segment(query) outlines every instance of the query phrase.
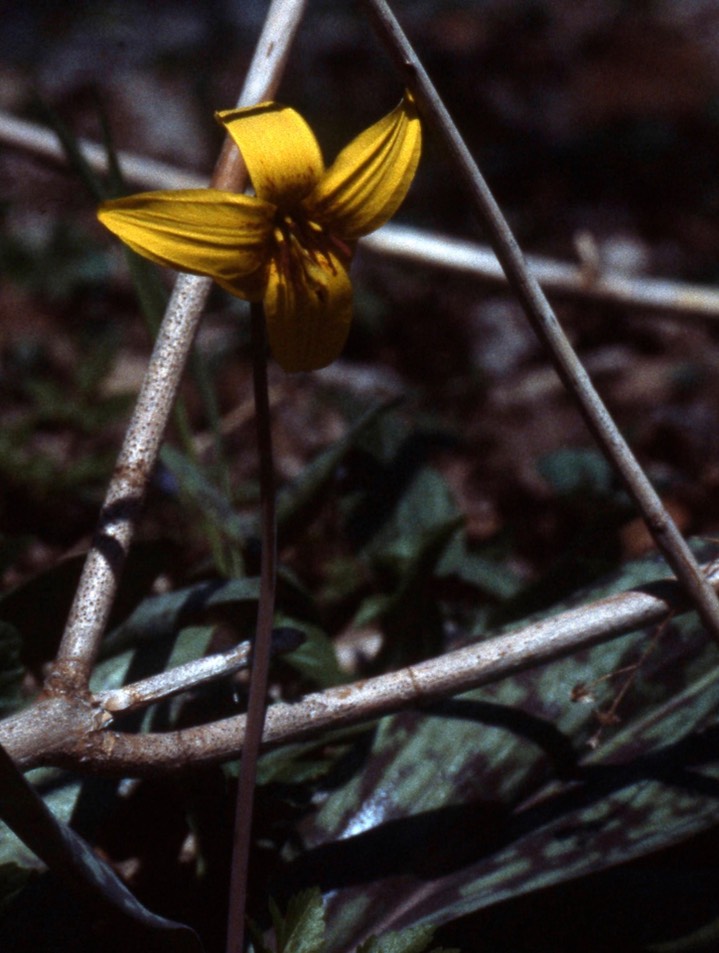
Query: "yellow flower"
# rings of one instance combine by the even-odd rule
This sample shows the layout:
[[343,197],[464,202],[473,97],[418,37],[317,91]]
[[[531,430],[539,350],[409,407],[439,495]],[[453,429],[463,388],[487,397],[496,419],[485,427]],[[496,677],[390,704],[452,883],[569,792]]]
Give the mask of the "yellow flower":
[[98,213],[101,222],[137,252],[155,262],[184,271],[213,277],[224,289],[248,301],[263,301],[272,353],[286,371],[312,370],[328,365],[339,355],[349,330],[352,308],[352,289],[348,271],[356,240],[384,224],[400,206],[415,174],[421,147],[421,128],[413,100],[408,93],[398,107],[351,142],[327,170],[313,133],[299,113],[275,102],[215,114],[224,125],[244,157],[255,194],[251,196],[211,189],[148,192],[104,203]]

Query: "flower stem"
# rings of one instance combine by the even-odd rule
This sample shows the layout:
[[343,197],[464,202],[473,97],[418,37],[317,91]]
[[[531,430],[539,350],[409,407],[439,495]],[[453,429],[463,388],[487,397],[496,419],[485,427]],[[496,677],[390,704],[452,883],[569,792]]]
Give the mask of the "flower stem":
[[260,593],[255,639],[252,654],[250,685],[245,735],[238,782],[229,905],[227,953],[242,953],[243,947],[251,829],[257,763],[264,724],[276,586],[276,535],[275,490],[267,377],[265,321],[261,304],[252,304],[251,313],[254,394],[259,458],[261,545]]

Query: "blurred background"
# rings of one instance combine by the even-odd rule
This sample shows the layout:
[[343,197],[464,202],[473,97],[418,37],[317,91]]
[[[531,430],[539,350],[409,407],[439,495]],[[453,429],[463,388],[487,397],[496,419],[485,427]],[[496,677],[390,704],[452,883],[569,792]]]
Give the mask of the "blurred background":
[[[370,619],[366,643],[348,637],[348,670],[362,673],[379,627],[389,665],[420,657],[559,601],[652,547],[646,533],[600,455],[510,294],[500,286],[416,264],[385,260],[360,248],[355,261],[356,316],[342,361],[318,374],[289,376],[269,368],[279,484],[289,486],[369,408],[396,398],[401,402],[372,446],[357,444],[338,469],[321,505],[302,517],[282,549],[283,564],[316,600],[316,615],[339,647],[357,618]],[[602,268],[630,277],[647,276],[715,285],[719,276],[719,4],[713,0],[402,0],[394,8],[469,145],[525,251],[576,264],[587,241]],[[122,249],[95,221],[96,202],[75,171],[0,144],[0,577],[5,594],[49,573],[55,584],[50,601],[10,602],[12,621],[39,634],[36,645],[23,648],[27,697],[37,688],[72,593],[73,557],[86,549],[151,347]],[[6,5],[0,37],[0,111],[42,123],[61,122],[73,135],[101,142],[106,119],[114,146],[209,177],[222,138],[212,112],[233,106],[265,15],[265,2],[25,2]],[[609,407],[684,533],[713,539],[719,526],[719,319],[564,296],[552,296],[562,323]],[[347,141],[394,106],[403,91],[357,5],[310,0],[278,98],[302,112],[316,133],[328,162]],[[456,925],[445,941],[467,944],[479,929],[500,951],[509,921],[532,942],[541,926],[551,950],[643,950],[645,939],[631,936],[632,904],[652,879],[669,895],[668,870],[684,862],[683,921],[664,924],[668,933],[689,929],[695,899],[700,922],[710,901],[699,871],[717,869],[706,841],[648,868],[626,867],[612,880],[581,882],[521,906]],[[216,289],[197,341],[205,376],[188,378],[183,396],[205,474],[223,489],[236,512],[251,513],[257,499],[247,309]],[[212,553],[202,526],[207,514],[184,473],[165,458],[153,485],[139,536],[146,549],[138,590],[171,589],[215,572],[230,575],[236,553]],[[428,512],[462,523],[461,555],[430,558],[428,593],[441,610],[420,647],[386,648],[392,619],[371,614],[367,600],[401,589],[402,534],[434,527]],[[427,131],[420,170],[397,222],[439,234],[486,241],[440,143]],[[382,474],[392,474],[399,497],[426,464],[432,473],[380,543],[373,535]],[[593,937],[577,940],[577,918],[564,916],[572,904],[593,923]],[[258,554],[251,540],[237,558],[252,570]],[[219,454],[211,434],[218,421],[225,441]],[[164,786],[149,799],[171,797]]]
[[[396,9],[526,251],[577,263],[577,236],[589,236],[603,267],[626,273],[712,283],[717,275],[719,11],[715,3],[532,0],[436,3],[399,3]],[[584,430],[511,297],[492,285],[359,252],[356,264],[357,314],[343,363],[315,378],[282,378],[277,427],[288,424],[279,464],[287,475],[333,434],[337,421],[309,419],[307,402],[324,383],[401,394],[460,436],[442,464],[479,541],[496,537],[511,519],[519,558],[546,560],[568,542],[552,481],[559,448],[584,447],[588,480],[605,480]],[[0,476],[6,485],[0,519],[5,533],[28,532],[55,555],[87,534],[144,364],[148,341],[137,315],[121,249],[94,221],[94,203],[76,175],[4,146],[0,158],[3,431]],[[265,3],[78,3],[65,6],[33,2],[9,5],[0,42],[0,106],[14,115],[46,121],[48,109],[76,135],[102,141],[101,112],[107,117],[114,145],[208,176],[221,140],[212,112],[233,105],[264,15]],[[608,403],[686,531],[711,531],[717,516],[718,459],[714,321],[560,298],[559,315]],[[280,94],[309,119],[329,160],[345,142],[396,103],[402,89],[358,8],[319,1],[310,3]],[[483,239],[441,146],[429,134],[416,182],[397,220],[442,234]],[[209,352],[222,413],[247,396],[242,305],[217,293],[199,343]],[[643,546],[641,531],[628,525],[618,545],[628,554]],[[59,494],[63,497],[63,520],[51,518]],[[549,457],[550,478],[537,466]]]

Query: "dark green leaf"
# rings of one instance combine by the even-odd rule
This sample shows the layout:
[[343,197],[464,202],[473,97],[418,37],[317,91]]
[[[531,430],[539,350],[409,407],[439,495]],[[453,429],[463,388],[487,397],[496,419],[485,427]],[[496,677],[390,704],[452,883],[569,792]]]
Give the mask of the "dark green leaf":
[[[673,619],[659,635],[660,646],[646,657],[618,709],[620,723],[606,725],[596,752],[588,745],[598,730],[597,709],[608,709],[627,675],[606,679],[638,661],[654,631],[635,633],[415,713],[406,713],[381,721],[365,771],[331,793],[315,817],[305,821],[303,831],[308,853],[290,868],[292,890],[306,883],[319,883],[328,893],[328,941],[334,951],[349,951],[379,924],[390,929],[431,921],[438,924],[518,894],[591,873],[679,841],[719,820],[719,777],[716,649],[692,613]],[[666,576],[664,566],[654,559],[632,564],[610,582],[583,596],[582,601]],[[574,688],[595,684],[596,704],[572,701]],[[709,559],[717,550],[704,545],[700,558]]]
[[202,946],[198,937],[191,928],[159,916],[146,909],[133,895],[115,873],[74,830],[56,818],[14,765],[4,749],[0,747],[0,815],[23,842],[47,864],[53,872],[75,890],[100,902],[115,915],[129,918],[149,930],[167,930],[177,935],[177,949],[185,951],[202,951]]
[[647,947],[648,953],[714,953],[719,947],[719,919],[715,919],[689,935],[670,941],[651,945]]
[[372,936],[357,948],[357,953],[423,953],[431,942],[434,931],[432,927],[426,926],[411,927],[399,932],[392,932],[379,937]]
[[321,894],[318,888],[312,888],[291,897],[284,918],[272,900],[270,905],[276,940],[276,953],[321,953],[324,946],[324,935],[325,931],[324,912]]
[[31,871],[15,863],[0,863],[0,915],[27,883],[31,875]]
[[339,666],[333,643],[325,633],[317,627],[280,614],[275,617],[275,626],[288,626],[299,630],[305,638],[301,646],[285,656],[285,661],[304,677],[320,688],[328,687],[345,682],[349,679]]
[[561,495],[588,493],[594,496],[608,496],[615,484],[614,474],[610,465],[599,451],[589,448],[562,448],[540,459],[537,466],[539,471],[557,493]]
[[321,502],[325,490],[341,462],[358,442],[389,409],[396,405],[396,400],[372,408],[361,416],[350,428],[344,436],[321,453],[305,467],[297,479],[283,490],[279,497],[277,510],[278,532],[283,540],[290,538],[306,523],[316,506]]

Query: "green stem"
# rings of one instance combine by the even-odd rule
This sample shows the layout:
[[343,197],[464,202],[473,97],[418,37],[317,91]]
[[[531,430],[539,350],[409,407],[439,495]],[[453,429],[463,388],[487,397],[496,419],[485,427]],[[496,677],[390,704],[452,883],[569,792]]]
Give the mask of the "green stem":
[[262,306],[254,303],[251,308],[254,395],[259,456],[261,525],[261,556],[260,593],[255,639],[252,652],[249,698],[237,793],[229,907],[227,953],[242,953],[243,948],[252,816],[257,763],[264,725],[276,583],[276,532],[275,493],[267,377],[265,324]]

